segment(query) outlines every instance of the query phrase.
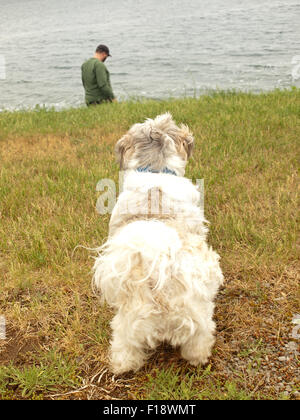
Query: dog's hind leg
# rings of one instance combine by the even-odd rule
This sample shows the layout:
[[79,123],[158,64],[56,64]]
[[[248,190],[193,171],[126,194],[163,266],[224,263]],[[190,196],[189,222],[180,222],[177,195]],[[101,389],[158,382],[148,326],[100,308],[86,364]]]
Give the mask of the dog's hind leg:
[[208,321],[205,329],[198,327],[194,335],[189,338],[181,347],[181,353],[182,357],[188,361],[192,365],[196,366],[200,364],[205,365],[208,361],[208,359],[211,355],[211,351],[215,341],[214,333],[215,329],[215,325],[213,321]]
[[113,373],[117,374],[121,374],[131,370],[136,371],[141,368],[148,357],[150,353],[146,350],[150,347],[146,342],[146,336],[145,320],[133,318],[133,313],[128,314],[124,313],[118,313],[114,318],[112,322],[113,336],[111,341],[110,360]]

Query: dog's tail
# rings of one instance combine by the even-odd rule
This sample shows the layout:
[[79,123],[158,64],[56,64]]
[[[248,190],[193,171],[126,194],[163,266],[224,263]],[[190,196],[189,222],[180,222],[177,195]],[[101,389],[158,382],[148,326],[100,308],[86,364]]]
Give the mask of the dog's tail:
[[122,228],[119,233],[110,238],[99,250],[100,251],[93,268],[94,272],[93,283],[94,287],[100,291],[103,299],[113,306],[119,306],[122,301],[142,288],[150,288],[157,291],[163,288],[168,278],[170,278],[172,269],[176,261],[176,254],[182,246],[179,236],[176,230],[159,221],[153,220],[149,221],[137,221],[130,223]]

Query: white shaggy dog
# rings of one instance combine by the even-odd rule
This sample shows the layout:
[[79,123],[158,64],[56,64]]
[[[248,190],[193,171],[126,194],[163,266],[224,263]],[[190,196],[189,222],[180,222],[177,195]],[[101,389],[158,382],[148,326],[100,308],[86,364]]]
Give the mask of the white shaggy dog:
[[115,374],[120,374],[130,370],[138,370],[144,363],[151,350],[155,349],[160,342],[168,342],[173,346],[180,346],[182,357],[193,365],[204,364],[208,361],[214,341],[215,324],[212,319],[214,306],[213,300],[224,279],[219,264],[219,256],[206,243],[206,229],[202,211],[198,206],[200,194],[192,182],[184,177],[186,163],[191,154],[194,140],[192,134],[185,125],[177,126],[168,112],[153,119],[148,119],[142,124],[136,124],[117,142],[116,149],[121,169],[125,171],[123,189],[113,210],[110,222],[108,240],[99,250],[94,267],[94,286],[101,291],[103,299],[117,311],[111,325],[113,334],[110,357],[112,369]]

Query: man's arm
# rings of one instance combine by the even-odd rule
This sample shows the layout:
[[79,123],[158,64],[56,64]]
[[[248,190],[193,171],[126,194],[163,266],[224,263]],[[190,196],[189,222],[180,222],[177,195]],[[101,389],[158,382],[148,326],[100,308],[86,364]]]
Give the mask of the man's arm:
[[83,74],[83,66],[81,66],[81,78],[84,89],[85,88]]
[[115,99],[113,92],[110,85],[105,67],[102,63],[100,63],[95,66],[95,71],[97,83],[99,88],[100,88],[101,92],[106,99],[111,100]]

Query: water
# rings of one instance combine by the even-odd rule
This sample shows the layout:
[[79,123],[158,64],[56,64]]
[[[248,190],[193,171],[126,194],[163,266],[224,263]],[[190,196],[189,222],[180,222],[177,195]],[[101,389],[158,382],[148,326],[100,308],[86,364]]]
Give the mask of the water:
[[83,105],[84,94],[81,82],[80,67],[83,61],[93,55],[96,46],[101,43],[108,44],[113,57],[106,61],[115,94],[121,100],[130,97],[162,98],[197,95],[212,89],[234,89],[257,92],[278,88],[286,88],[293,85],[300,87],[300,1],[292,0],[71,0],[0,0],[0,108],[14,109],[42,104],[59,108]]

